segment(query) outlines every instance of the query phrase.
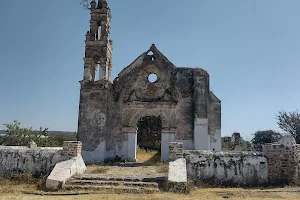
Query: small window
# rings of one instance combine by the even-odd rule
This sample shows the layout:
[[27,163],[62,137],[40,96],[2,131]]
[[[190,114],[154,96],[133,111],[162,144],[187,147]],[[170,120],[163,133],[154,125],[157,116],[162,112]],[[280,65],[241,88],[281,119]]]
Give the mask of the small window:
[[101,40],[102,31],[101,30],[101,24],[98,28],[98,38],[96,39]]
[[153,73],[148,76],[148,81],[152,83],[156,82],[157,80],[157,75]]

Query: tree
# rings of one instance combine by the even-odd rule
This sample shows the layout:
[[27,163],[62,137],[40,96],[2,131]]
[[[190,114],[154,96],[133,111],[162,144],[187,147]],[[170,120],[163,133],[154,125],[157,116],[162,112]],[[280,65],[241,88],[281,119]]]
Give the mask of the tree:
[[14,123],[7,124],[3,124],[6,126],[5,135],[0,138],[0,143],[1,145],[14,146],[25,146],[29,143],[28,142],[32,140],[41,145],[46,141],[48,129],[42,129],[42,127],[40,127],[40,131],[35,131],[31,128],[33,127],[27,128],[21,127],[21,126],[20,122],[16,121],[12,122]]
[[266,130],[262,131],[256,131],[252,140],[251,141],[254,146],[254,147],[256,150],[260,150],[262,149],[262,145],[268,143],[272,143],[278,141],[282,136],[281,134],[272,130]]
[[5,135],[0,137],[0,145],[11,146],[27,146],[30,141],[34,141],[39,147],[55,147],[59,146],[60,148],[63,144],[63,141],[70,141],[77,140],[75,136],[53,135],[49,136],[48,134],[48,130],[47,128],[43,129],[41,126],[39,131],[34,130],[30,127],[31,128],[27,128],[21,127],[21,126],[20,122],[16,121],[12,122],[14,123],[7,124],[3,124],[6,126]]
[[300,144],[300,114],[297,109],[296,111],[290,112],[280,111],[276,117],[278,121],[277,124],[279,125],[280,129],[284,131],[287,134],[289,134],[294,137],[295,140],[297,144]]

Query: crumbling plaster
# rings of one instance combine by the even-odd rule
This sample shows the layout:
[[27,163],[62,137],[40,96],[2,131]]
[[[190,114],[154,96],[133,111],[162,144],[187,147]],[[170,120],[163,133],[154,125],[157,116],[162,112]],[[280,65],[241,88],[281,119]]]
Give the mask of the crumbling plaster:
[[23,173],[27,173],[32,174],[36,176],[44,176],[50,174],[51,171],[55,164],[63,160],[67,160],[65,159],[69,158],[63,155],[63,148],[38,147],[38,148],[31,149],[27,147],[17,146],[0,146],[0,175],[6,175],[10,176],[14,174]]
[[269,183],[269,179],[268,162],[267,157],[261,152],[253,153],[255,152],[224,152],[202,151],[193,151],[184,151],[184,156],[187,161],[187,172],[189,180],[201,181],[231,186],[236,185],[249,185],[254,186],[261,185],[265,185]]
[[[163,131],[171,130],[175,133],[173,140],[188,143],[194,139],[194,128],[196,119],[207,119],[208,123],[208,131],[207,136],[199,136],[208,141],[205,149],[210,149],[210,142],[216,151],[220,149],[220,130],[221,126],[220,121],[220,101],[209,90],[209,76],[207,72],[198,68],[183,68],[177,67],[169,61],[152,45],[150,49],[155,57],[155,60],[150,59],[146,52],[141,55],[130,65],[124,69],[112,83],[102,80],[94,82],[86,81],[81,81],[81,90],[79,118],[78,139],[83,142],[83,152],[90,152],[91,157],[95,157],[95,150],[99,148],[99,144],[105,143],[100,150],[104,148],[106,152],[113,151],[120,157],[124,157],[124,149],[128,141],[128,133],[136,132],[137,126],[137,122],[141,117],[148,116],[160,116],[162,119],[162,125]],[[148,75],[152,73],[157,74],[158,78],[156,82],[152,83],[148,81]],[[190,149],[195,145],[187,145]],[[106,157],[105,154],[100,158]]]
[[[93,1],[91,5],[91,12],[90,29],[86,35],[86,45],[84,62],[84,77],[81,82],[78,130],[78,140],[82,141],[84,160],[102,161],[112,155],[123,156],[124,152],[128,154],[134,154],[135,150],[130,145],[136,144],[136,137],[137,123],[140,118],[146,116],[160,116],[162,120],[162,147],[173,141],[183,141],[186,149],[211,149],[220,150],[221,132],[221,104],[219,100],[209,89],[209,74],[201,68],[195,68],[177,67],[164,56],[153,44],[148,51],[144,52],[128,66],[124,68],[114,80],[110,83],[110,73],[112,69],[112,43],[110,39],[110,9],[106,1],[102,0],[97,3]],[[101,73],[100,80],[95,80],[95,71],[99,64]],[[155,74],[158,78],[153,83],[147,79],[150,74]],[[197,123],[197,121],[206,122],[205,127]],[[161,156],[167,157],[168,153],[164,151]],[[134,160],[134,155],[126,156]],[[199,141],[194,143],[195,137]],[[198,142],[204,140],[206,142]]]

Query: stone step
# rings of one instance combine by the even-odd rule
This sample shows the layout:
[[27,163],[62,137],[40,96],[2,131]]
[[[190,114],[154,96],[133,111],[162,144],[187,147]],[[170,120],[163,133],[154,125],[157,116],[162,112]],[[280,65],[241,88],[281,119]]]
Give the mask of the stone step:
[[69,185],[67,184],[63,186],[64,191],[65,190],[113,190],[117,192],[132,193],[153,193],[161,191],[157,188],[141,187],[117,186],[113,186],[115,185],[108,186],[104,185],[99,186],[97,185]]
[[120,185],[127,186],[131,186],[146,187],[159,188],[158,183],[154,182],[132,182],[120,181],[116,181],[98,180],[80,180],[72,179],[67,182],[68,185],[100,185],[117,186],[122,186]]
[[98,174],[85,174],[78,176],[74,176],[73,179],[76,180],[91,180],[108,181],[115,181],[132,182],[154,182],[158,183],[163,182],[167,180],[167,177],[118,177],[106,176]]

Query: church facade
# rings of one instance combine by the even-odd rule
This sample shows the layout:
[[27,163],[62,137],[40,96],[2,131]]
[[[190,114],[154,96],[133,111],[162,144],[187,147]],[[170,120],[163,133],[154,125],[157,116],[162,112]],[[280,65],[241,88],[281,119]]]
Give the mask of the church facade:
[[[111,16],[110,9],[106,0],[100,0],[96,2],[92,0],[90,8],[91,13],[90,30],[86,33],[84,67],[84,76],[81,82],[77,139],[83,143],[82,155],[86,163],[98,163],[117,158],[130,161],[136,161],[136,154],[137,146],[141,144],[145,146],[160,146],[161,161],[168,161],[168,142],[184,142],[184,149],[193,150],[221,150],[221,101],[211,92],[209,87],[210,79],[209,75],[205,70],[198,68],[177,67],[162,54],[154,44],[139,56],[128,66],[123,69],[114,80],[111,80],[113,42],[110,38],[110,22]],[[96,77],[96,70],[99,70],[99,76]]]

